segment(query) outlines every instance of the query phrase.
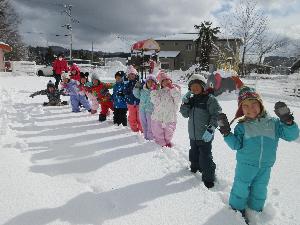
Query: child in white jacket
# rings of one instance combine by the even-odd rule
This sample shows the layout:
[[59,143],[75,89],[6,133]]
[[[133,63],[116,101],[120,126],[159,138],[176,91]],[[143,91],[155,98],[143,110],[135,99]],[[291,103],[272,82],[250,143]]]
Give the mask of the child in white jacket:
[[161,89],[153,90],[150,95],[151,101],[154,106],[154,110],[151,117],[152,121],[152,130],[154,138],[157,144],[167,147],[172,147],[171,140],[173,136],[174,132],[176,128],[177,118],[177,113],[181,99],[181,91],[179,86],[173,84],[171,79],[169,75],[162,71],[160,71],[157,76],[157,79],[161,85]]

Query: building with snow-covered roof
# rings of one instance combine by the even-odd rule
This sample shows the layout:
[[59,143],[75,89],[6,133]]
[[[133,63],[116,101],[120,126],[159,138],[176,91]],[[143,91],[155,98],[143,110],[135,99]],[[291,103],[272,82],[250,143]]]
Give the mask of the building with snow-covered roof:
[[[154,39],[159,43],[161,52],[159,54],[161,65],[163,69],[181,69],[185,70],[199,61],[199,57],[197,57],[196,42],[198,38],[198,33],[180,33],[159,37]],[[221,56],[220,52],[224,53],[222,54],[223,59],[225,54],[227,59],[228,58],[234,59],[239,58],[239,51],[241,43],[241,39],[230,37],[225,37],[220,35],[218,39],[215,44],[214,49],[211,56],[210,63],[216,67],[219,60],[220,60]],[[162,56],[165,52],[169,54],[162,58]]]

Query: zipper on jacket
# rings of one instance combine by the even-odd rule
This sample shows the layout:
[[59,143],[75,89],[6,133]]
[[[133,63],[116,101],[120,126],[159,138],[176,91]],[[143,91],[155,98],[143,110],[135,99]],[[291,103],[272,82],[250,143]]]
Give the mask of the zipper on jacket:
[[263,145],[263,137],[261,137],[261,148],[259,162],[259,168],[261,168],[261,164],[262,156],[264,150]]

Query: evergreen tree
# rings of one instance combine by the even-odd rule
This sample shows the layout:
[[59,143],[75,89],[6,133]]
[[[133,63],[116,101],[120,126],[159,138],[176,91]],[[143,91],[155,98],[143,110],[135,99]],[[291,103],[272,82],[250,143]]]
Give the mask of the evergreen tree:
[[213,49],[213,43],[217,40],[217,36],[216,35],[220,32],[220,28],[218,27],[213,28],[211,22],[209,22],[205,21],[200,24],[202,25],[194,25],[194,28],[200,32],[198,34],[199,36],[196,41],[196,58],[199,58],[200,68],[200,70],[208,71],[209,70],[209,66],[210,56]]

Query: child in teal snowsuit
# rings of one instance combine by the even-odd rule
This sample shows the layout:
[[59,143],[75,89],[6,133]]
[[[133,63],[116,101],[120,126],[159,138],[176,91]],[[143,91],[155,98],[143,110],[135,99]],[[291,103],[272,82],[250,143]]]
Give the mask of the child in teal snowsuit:
[[246,87],[242,87],[239,93],[238,104],[239,107],[236,114],[235,119],[243,116],[234,129],[234,133],[231,133],[228,121],[225,114],[219,116],[218,123],[220,127],[220,131],[224,136],[224,140],[230,148],[237,151],[236,156],[237,161],[233,186],[230,195],[229,203],[232,208],[241,211],[244,216],[246,207],[256,211],[262,211],[267,195],[267,188],[270,177],[271,169],[275,162],[276,158],[276,154],[279,138],[288,141],[293,141],[299,137],[299,129],[288,107],[282,102],[276,102],[274,111],[279,118],[272,117],[268,115],[264,108],[262,101],[260,97],[253,88]]

